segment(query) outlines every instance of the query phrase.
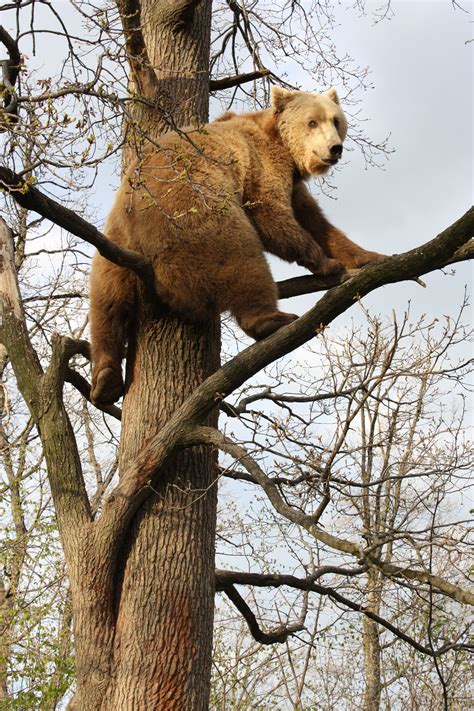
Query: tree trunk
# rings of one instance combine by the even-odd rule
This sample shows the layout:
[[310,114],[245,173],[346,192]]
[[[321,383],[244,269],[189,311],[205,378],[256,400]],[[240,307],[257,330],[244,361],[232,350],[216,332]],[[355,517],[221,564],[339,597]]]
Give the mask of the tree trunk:
[[[154,496],[149,498],[134,519],[122,558],[121,579],[117,586],[118,608],[112,679],[105,708],[132,709],[175,709],[204,710],[208,707],[214,598],[214,547],[216,500],[216,476],[215,457],[209,449],[195,448],[179,454],[168,465]],[[219,354],[217,328],[199,329],[170,317],[154,319],[141,311],[136,351],[129,361],[129,388],[124,406],[121,454],[122,467],[134,458],[146,437],[161,423],[165,422],[182,399],[217,366]]]
[[[179,454],[166,466],[155,492],[135,515],[123,553],[116,586],[117,619],[110,682],[102,709],[128,709],[205,711],[209,701],[214,597],[214,548],[217,490],[216,479],[216,456],[208,449],[200,447]],[[155,313],[142,299],[137,315],[136,334],[128,356],[127,389],[123,410],[121,444],[121,471],[131,462],[152,432],[165,423],[178,406],[219,364],[220,340],[218,323],[200,326],[183,322],[171,315]],[[142,27],[149,58],[158,79],[160,106],[166,105],[178,125],[207,120],[210,19],[211,2],[200,2],[196,10],[177,23],[163,22],[163,2],[142,1]],[[165,128],[157,113],[142,110],[136,117],[147,134],[157,135]],[[217,413],[210,419],[216,424]]]
[[[364,616],[363,621],[363,645],[365,672],[365,686],[363,704],[363,711],[376,711],[380,708],[381,688],[382,690],[381,677],[381,652],[379,630],[377,623]],[[381,597],[380,588],[380,576],[378,572],[372,569],[367,572],[368,602],[367,608],[373,612],[379,614],[380,610]]]

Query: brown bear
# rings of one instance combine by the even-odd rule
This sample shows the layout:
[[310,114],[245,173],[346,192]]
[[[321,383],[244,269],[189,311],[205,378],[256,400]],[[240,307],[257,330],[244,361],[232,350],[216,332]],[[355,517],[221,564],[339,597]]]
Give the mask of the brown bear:
[[[167,306],[186,317],[199,320],[215,318],[219,313],[230,311],[246,334],[258,341],[298,317],[277,310],[277,289],[263,252],[269,252],[289,262],[296,262],[319,276],[333,274],[377,260],[382,255],[362,249],[329,223],[304,184],[311,175],[322,175],[340,160],[348,127],[334,88],[321,95],[274,87],[271,109],[240,115],[229,113],[206,127],[168,134],[147,149],[142,159],[129,166],[105,226],[105,234],[116,243],[146,255],[154,266],[158,295]],[[91,396],[94,402],[104,404],[116,400],[123,391],[121,364],[135,302],[136,276],[96,254],[93,261],[91,277],[90,318],[93,371]]]

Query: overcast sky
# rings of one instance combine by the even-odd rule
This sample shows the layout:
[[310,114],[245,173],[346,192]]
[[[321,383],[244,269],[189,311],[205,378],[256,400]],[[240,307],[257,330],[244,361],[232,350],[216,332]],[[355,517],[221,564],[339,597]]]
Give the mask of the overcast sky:
[[[346,155],[347,163],[331,177],[337,186],[336,201],[318,193],[318,198],[331,221],[356,241],[372,249],[389,254],[407,250],[433,237],[463,214],[472,203],[473,108],[472,99],[472,45],[468,43],[472,15],[454,9],[450,0],[392,0],[393,19],[375,24],[370,16],[361,17],[346,3],[341,3],[337,15],[340,25],[333,35],[340,53],[347,51],[361,65],[369,65],[374,88],[363,96],[363,112],[370,120],[366,129],[374,140],[380,140],[391,133],[390,145],[396,150],[384,164],[384,169],[366,168],[362,156],[354,151]],[[472,277],[472,269],[468,264],[456,267],[456,277],[446,277],[439,273],[426,277],[427,290],[409,282],[384,288],[364,300],[378,311],[390,313],[393,306],[403,310],[409,298],[418,305],[415,310],[432,314],[449,313],[461,302],[464,286]],[[280,278],[289,276],[288,267],[274,264],[274,270]],[[303,297],[297,302],[299,310],[311,306],[311,297]],[[382,0],[377,0],[371,7],[379,7]]]

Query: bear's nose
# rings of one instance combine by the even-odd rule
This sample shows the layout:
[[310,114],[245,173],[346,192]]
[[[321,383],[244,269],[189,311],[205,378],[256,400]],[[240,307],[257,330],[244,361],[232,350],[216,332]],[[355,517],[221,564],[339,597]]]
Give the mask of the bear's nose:
[[342,154],[343,148],[342,144],[334,144],[330,149],[330,153],[332,157],[336,158],[340,158]]

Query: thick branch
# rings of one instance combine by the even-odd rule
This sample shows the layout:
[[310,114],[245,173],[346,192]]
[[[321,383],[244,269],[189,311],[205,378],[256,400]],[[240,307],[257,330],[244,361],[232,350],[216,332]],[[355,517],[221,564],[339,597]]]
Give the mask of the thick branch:
[[45,218],[96,247],[101,255],[120,266],[128,268],[135,272],[140,278],[148,283],[153,283],[153,271],[150,263],[145,257],[131,250],[121,247],[109,240],[93,226],[74,212],[48,197],[6,167],[0,166],[0,189],[10,194],[21,207],[37,212]]
[[[311,275],[296,277],[281,281],[277,283],[279,298],[281,299],[328,290],[328,289],[342,284],[362,271],[358,269],[335,276],[322,277]],[[448,266],[448,265],[470,260],[474,258],[474,241],[471,240],[458,249],[451,258],[447,260],[440,268]]]
[[324,575],[333,574],[348,576],[355,576],[363,574],[367,572],[367,566],[358,566],[354,568],[347,568],[331,565],[326,565],[317,569],[315,573],[306,578],[299,578],[293,575],[277,574],[252,573],[240,571],[233,571],[218,569],[215,571],[217,591],[221,591],[228,585],[250,585],[260,587],[270,587],[275,588],[286,586],[296,589],[306,591],[310,591],[314,589],[314,582]]
[[103,412],[109,414],[119,420],[121,420],[121,409],[114,405],[102,406],[95,405],[91,400],[90,393],[91,387],[87,380],[69,366],[69,359],[76,355],[81,355],[90,362],[91,358],[90,343],[85,340],[79,340],[68,337],[62,337],[63,368],[64,382],[67,382],[77,389],[85,399],[95,407]]
[[[142,502],[153,490],[150,485],[160,466],[176,448],[193,445],[192,429],[203,421],[204,417],[230,393],[263,368],[314,337],[328,324],[366,294],[385,284],[411,279],[446,265],[460,247],[471,238],[474,230],[474,207],[434,239],[418,248],[371,265],[361,270],[345,283],[327,292],[313,308],[295,322],[281,329],[270,337],[249,347],[228,362],[205,381],[177,410],[166,425],[148,442],[129,469],[124,472],[118,486],[112,494],[96,526],[106,530],[107,545],[116,548],[127,530],[129,520]],[[343,549],[351,555],[361,555],[358,546],[349,542]],[[318,529],[318,538],[323,541],[334,538]]]
[[234,76],[226,77],[220,79],[210,80],[209,85],[209,91],[212,93],[244,84],[264,77],[270,75],[270,70],[264,69],[266,70],[259,70]]
[[5,222],[0,217],[0,302],[2,309],[0,327],[0,340],[6,347],[22,395],[40,432],[61,533],[66,549],[74,539],[66,533],[91,518],[74,434],[62,401],[62,389],[64,361],[59,342],[53,343],[53,357],[47,373],[43,373],[36,353],[30,341],[22,307],[14,263],[13,236]]
[[93,403],[90,396],[91,386],[89,382],[75,370],[69,367],[65,371],[65,381],[72,385],[89,403],[94,405],[94,407],[120,421],[121,420],[122,412],[120,408],[115,405],[107,405],[103,406]]
[[39,395],[39,385],[43,372],[38,358],[29,338],[18,284],[14,258],[14,248],[13,233],[4,220],[0,217],[0,341],[5,347],[13,366],[19,387],[25,400],[32,410],[37,406]]
[[452,258],[447,261],[446,266],[452,264],[473,259],[474,257],[474,240],[471,240],[458,249],[455,253]]

